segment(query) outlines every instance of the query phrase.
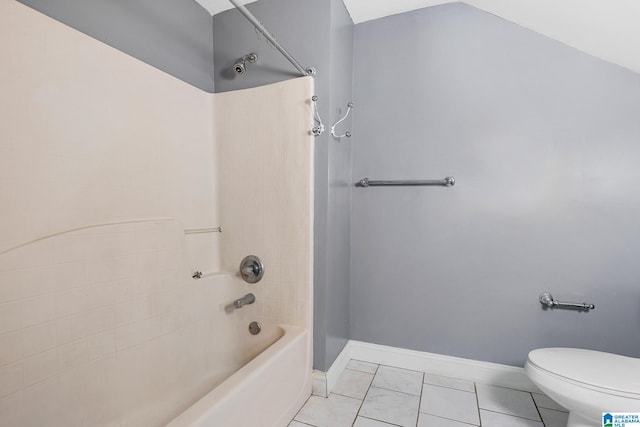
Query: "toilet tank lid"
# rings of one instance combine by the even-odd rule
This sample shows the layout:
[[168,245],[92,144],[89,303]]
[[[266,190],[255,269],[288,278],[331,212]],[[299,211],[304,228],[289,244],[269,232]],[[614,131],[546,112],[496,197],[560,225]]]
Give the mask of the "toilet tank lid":
[[527,362],[551,373],[589,386],[640,395],[640,359],[603,352],[589,350],[569,348],[546,348],[530,351]]

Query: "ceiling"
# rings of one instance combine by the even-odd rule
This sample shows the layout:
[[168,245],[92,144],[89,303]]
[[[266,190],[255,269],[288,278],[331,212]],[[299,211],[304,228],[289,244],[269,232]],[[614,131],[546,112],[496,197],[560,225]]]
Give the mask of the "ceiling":
[[[566,44],[587,53],[631,70],[640,74],[640,5],[640,1],[636,0],[465,0],[464,2]],[[355,24],[378,18],[430,6],[454,2],[445,0],[343,0]],[[233,7],[228,0],[196,0],[213,15]]]

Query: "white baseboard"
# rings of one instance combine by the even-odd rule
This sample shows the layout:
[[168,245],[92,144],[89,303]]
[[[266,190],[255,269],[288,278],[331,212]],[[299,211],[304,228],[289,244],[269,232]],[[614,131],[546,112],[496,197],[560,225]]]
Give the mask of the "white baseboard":
[[450,356],[386,346],[350,340],[327,372],[314,371],[314,380],[325,381],[323,392],[327,395],[331,392],[341,374],[351,359],[389,366],[426,372],[433,374],[457,378],[475,382],[534,392],[541,392],[528,378],[523,368]]
[[326,397],[330,394],[337,382],[340,376],[352,358],[351,355],[349,341],[338,356],[327,372],[324,372],[316,370],[313,371],[313,385],[312,394],[320,396]]
[[312,375],[312,395],[324,397],[328,397],[327,386],[327,373],[317,370],[313,370]]
[[345,346],[329,369],[326,374],[327,380],[327,394],[331,393],[339,378],[351,359],[351,351],[350,340]]

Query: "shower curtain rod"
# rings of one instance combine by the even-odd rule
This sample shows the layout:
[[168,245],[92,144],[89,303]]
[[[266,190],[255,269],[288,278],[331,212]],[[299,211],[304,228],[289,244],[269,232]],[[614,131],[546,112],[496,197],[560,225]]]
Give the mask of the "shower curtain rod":
[[265,36],[268,40],[303,76],[315,76],[316,72],[315,67],[304,68],[285,48],[281,46],[269,32],[247,8],[236,0],[229,0],[245,17],[246,19],[250,21],[253,26]]

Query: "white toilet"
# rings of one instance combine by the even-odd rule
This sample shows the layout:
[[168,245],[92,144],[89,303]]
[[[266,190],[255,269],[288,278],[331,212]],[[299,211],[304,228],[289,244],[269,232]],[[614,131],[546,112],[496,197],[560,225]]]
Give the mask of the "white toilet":
[[530,379],[551,398],[570,411],[567,427],[601,427],[603,412],[623,412],[640,413],[640,359],[596,351],[568,348],[546,348],[530,351],[525,370]]

